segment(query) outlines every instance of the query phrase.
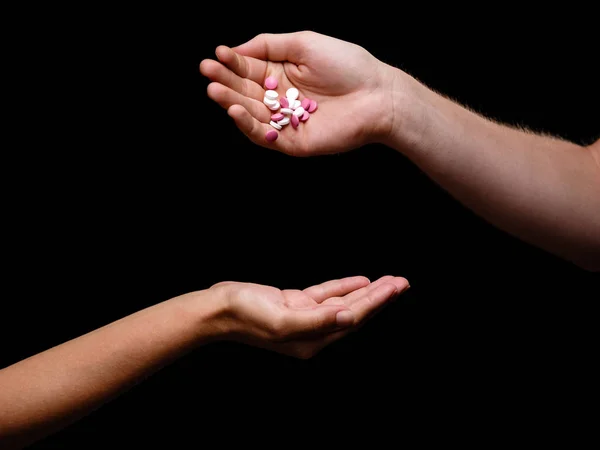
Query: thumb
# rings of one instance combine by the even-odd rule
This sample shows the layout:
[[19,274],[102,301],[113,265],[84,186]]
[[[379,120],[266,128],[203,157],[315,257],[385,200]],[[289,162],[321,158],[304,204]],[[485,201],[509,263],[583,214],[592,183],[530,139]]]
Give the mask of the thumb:
[[295,63],[300,62],[304,47],[304,36],[303,32],[296,32],[292,33],[273,34],[267,33],[260,34],[243,44],[231,49],[244,56],[251,57],[267,61],[287,61]]
[[310,309],[295,310],[290,312],[286,322],[286,335],[292,337],[314,335],[320,335],[349,327],[355,323],[355,317],[352,311],[343,305],[319,305]]

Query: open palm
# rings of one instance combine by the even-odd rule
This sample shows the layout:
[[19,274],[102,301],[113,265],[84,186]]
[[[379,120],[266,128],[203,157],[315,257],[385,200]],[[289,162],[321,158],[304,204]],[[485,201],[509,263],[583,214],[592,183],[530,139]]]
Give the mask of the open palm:
[[[231,309],[230,322],[222,327],[229,329],[231,338],[246,343],[296,357],[305,358],[311,357],[324,347],[364,324],[370,317],[381,309],[393,297],[408,288],[408,281],[403,277],[384,276],[372,283],[364,277],[350,277],[338,280],[333,280],[301,290],[293,289],[281,290],[275,287],[250,283],[228,282],[217,283],[212,289],[225,289]],[[345,312],[344,325],[340,326],[337,314],[341,311]]]
[[[387,83],[385,65],[360,46],[312,32],[300,32],[285,34],[262,34],[237,47],[231,48],[220,46],[215,50],[218,61],[209,59],[203,60],[200,65],[200,72],[212,81],[207,90],[209,97],[225,108],[241,130],[256,144],[297,156],[305,156],[346,151],[375,140],[378,135],[385,133],[392,119],[392,111],[381,113],[387,100],[382,87]],[[318,108],[305,123],[301,123],[296,129],[286,125],[280,132],[277,140],[269,143],[265,138],[266,132],[273,129],[268,123],[273,112],[262,103],[265,94],[264,81],[269,75],[278,80],[277,92],[284,97],[288,88],[295,87],[300,91],[300,99],[307,97],[317,101]]]

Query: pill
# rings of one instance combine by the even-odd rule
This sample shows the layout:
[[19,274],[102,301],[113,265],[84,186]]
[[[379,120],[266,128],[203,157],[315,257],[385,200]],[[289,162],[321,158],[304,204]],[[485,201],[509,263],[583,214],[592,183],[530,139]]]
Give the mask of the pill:
[[268,130],[265,137],[268,142],[272,142],[276,140],[278,138],[278,134],[277,131],[273,130]]
[[269,98],[265,96],[263,99],[263,103],[268,106],[273,106],[279,102],[276,100],[269,99]]
[[293,108],[294,110],[300,107],[301,106],[301,102],[299,100],[295,100],[293,104],[292,110]]
[[268,106],[270,110],[275,111],[279,109],[280,107],[279,101],[275,100],[276,104],[272,106],[266,105]]
[[304,122],[308,120],[310,116],[311,115],[307,112],[309,111],[305,111],[303,115],[302,116],[299,120],[302,122]]
[[270,99],[273,100],[277,100],[279,96],[279,94],[274,90],[267,90],[265,93],[265,97]]
[[300,122],[299,118],[295,115],[292,115],[291,118],[291,123],[293,127],[293,128],[297,128]]
[[281,108],[280,112],[286,115],[289,115],[293,113],[294,111],[292,109],[288,108]]
[[312,112],[316,111],[317,107],[318,106],[316,101],[314,100],[310,100],[310,104],[308,108],[307,109],[305,108],[309,113],[314,113]]
[[287,98],[285,97],[281,97],[279,100],[282,108],[289,108],[289,102]]
[[299,94],[299,93],[298,89],[291,87],[293,88],[289,88],[286,92],[286,97],[289,99],[295,100],[298,98]]
[[270,121],[270,125],[274,127],[275,129],[280,130],[282,129],[282,126],[275,122],[274,121]]
[[301,117],[304,113],[305,112],[304,108],[300,106],[300,107],[296,109],[293,111],[293,115],[298,116],[296,117]]
[[305,110],[309,110],[308,109],[310,105],[310,101],[312,101],[308,98],[304,98],[301,103],[301,105]]
[[270,76],[265,79],[265,87],[268,89],[273,90],[277,88],[278,83],[276,78],[272,76]]
[[277,122],[281,120],[285,117],[284,114],[280,113],[276,113],[271,116],[271,120]]
[[284,118],[276,122],[281,126],[284,126],[290,123],[290,117],[284,117]]

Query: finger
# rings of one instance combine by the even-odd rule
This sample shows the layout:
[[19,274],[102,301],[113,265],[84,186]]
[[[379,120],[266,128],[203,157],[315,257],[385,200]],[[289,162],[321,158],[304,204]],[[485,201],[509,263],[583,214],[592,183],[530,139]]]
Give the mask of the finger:
[[326,304],[342,304],[346,305],[350,307],[354,301],[365,295],[368,292],[376,288],[387,281],[391,280],[395,277],[389,275],[388,276],[384,276],[364,287],[354,291],[342,297],[334,297],[326,299],[323,303]]
[[262,86],[267,73],[268,65],[267,61],[244,55],[237,53],[230,48],[225,46],[219,46],[216,50],[216,55],[219,61],[240,77],[251,80],[261,86]]
[[354,302],[355,302],[383,284],[386,283],[391,283],[397,286],[399,291],[404,290],[409,283],[407,279],[402,277],[396,277],[388,275],[382,277],[365,287],[347,295],[343,298],[345,305],[352,306]]
[[357,295],[361,291],[362,295],[352,301],[350,308],[353,312],[355,316],[355,322],[352,327],[331,333],[323,337],[321,342],[324,347],[345,336],[350,332],[362,326],[371,318],[380,311],[391,301],[399,295],[406,291],[410,286],[407,280],[401,277],[384,276],[372,283],[366,288],[353,293],[346,297]]
[[347,327],[343,329],[330,333],[322,337],[321,344],[323,347],[329,345],[345,336],[350,332],[363,325],[370,318],[383,308],[387,303],[400,293],[394,283],[385,282],[364,295],[353,304],[351,308],[354,315],[354,322],[351,327]]
[[265,92],[263,88],[253,81],[238,75],[217,61],[207,59],[200,62],[200,73],[212,81],[217,82],[232,89],[242,95],[262,102]]
[[255,58],[266,61],[288,61],[294,63],[300,63],[304,52],[303,36],[303,32],[295,32],[293,33],[272,34],[266,33],[260,34],[245,43],[233,48],[233,51],[242,55]]
[[341,279],[327,281],[327,282],[304,289],[304,293],[311,297],[315,302],[320,303],[329,298],[334,297],[343,296],[366,286],[371,282],[368,278],[361,276],[357,276],[355,277],[349,277]]
[[358,299],[352,304],[351,309],[356,318],[354,326],[360,326],[397,296],[408,288],[408,284],[406,284],[404,288],[399,289],[396,283],[392,282],[385,282]]
[[[232,105],[228,110],[229,116],[233,118],[238,128],[254,143],[261,146],[281,152],[292,155],[294,154],[294,141],[284,137],[280,137],[280,131],[277,131],[269,125],[261,122],[254,118],[242,105]],[[267,140],[267,132],[275,135],[275,140]]]
[[280,332],[287,339],[306,338],[326,334],[352,326],[356,321],[355,314],[350,310],[344,306],[330,305],[317,305],[313,308],[309,309],[289,310],[282,320]]
[[228,110],[228,115],[232,117],[237,127],[254,143],[261,146],[273,149],[280,150],[280,143],[282,141],[278,138],[274,141],[271,142],[266,139],[267,132],[275,130],[271,126],[260,122],[254,117],[241,105],[232,105]]
[[227,110],[233,105],[241,105],[256,119],[264,124],[268,124],[272,113],[263,103],[251,98],[244,96],[230,88],[220,83],[213,82],[208,85],[207,90],[208,96],[222,107]]

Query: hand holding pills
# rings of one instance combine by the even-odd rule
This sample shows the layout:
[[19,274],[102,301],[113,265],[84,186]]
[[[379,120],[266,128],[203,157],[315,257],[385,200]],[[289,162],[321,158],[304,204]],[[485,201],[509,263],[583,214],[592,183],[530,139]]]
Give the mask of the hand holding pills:
[[207,88],[208,96],[224,108],[240,130],[254,143],[292,155],[301,156],[343,152],[381,139],[389,133],[393,116],[389,89],[394,84],[385,65],[362,47],[318,33],[304,31],[284,34],[262,34],[236,47],[219,46],[216,50],[217,60],[206,59],[200,63],[200,72],[212,81]]
[[[292,33],[261,34],[234,48],[221,46],[216,49],[218,61],[204,60],[200,66],[201,73],[213,81],[207,88],[209,97],[226,109],[240,130],[254,143],[295,156],[306,156],[347,151],[369,143],[380,143],[404,154],[450,193],[499,227],[589,270],[599,271],[600,258],[589,253],[590,248],[600,249],[597,208],[590,206],[597,197],[598,175],[596,162],[600,161],[600,140],[584,146],[530,133],[523,133],[489,119],[434,91],[402,70],[380,60],[358,45],[310,31]],[[318,102],[318,115],[302,124],[305,110],[311,114],[311,100]],[[270,121],[274,112],[289,117],[289,122]],[[280,95],[276,101],[265,94],[274,87]],[[531,193],[534,185],[536,194],[526,198],[521,193]],[[537,181],[532,180],[531,168],[536,169]],[[542,148],[556,148],[555,152],[537,150]],[[564,180],[570,180],[566,197]],[[561,187],[554,188],[556,179],[561,179]],[[524,212],[519,218],[514,214],[515,209]],[[571,207],[579,204],[575,217]],[[291,101],[287,95],[288,89],[295,99]],[[563,236],[565,241],[557,240],[555,236]],[[489,202],[492,197],[501,201]]]

